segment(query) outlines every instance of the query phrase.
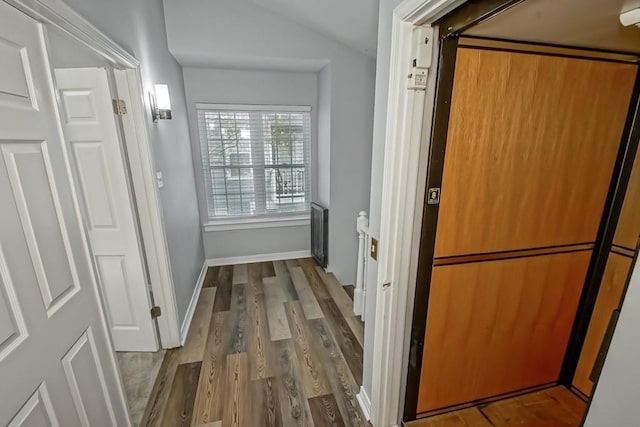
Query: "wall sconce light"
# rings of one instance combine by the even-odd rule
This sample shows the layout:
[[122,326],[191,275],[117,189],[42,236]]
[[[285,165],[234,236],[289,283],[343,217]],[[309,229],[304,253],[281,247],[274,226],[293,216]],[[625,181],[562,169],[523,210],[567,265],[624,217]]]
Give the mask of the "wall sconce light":
[[160,119],[166,119],[170,120],[172,117],[171,112],[171,108],[168,85],[164,84],[155,84],[154,89],[155,93],[149,93],[150,99],[151,110],[153,122],[156,122]]

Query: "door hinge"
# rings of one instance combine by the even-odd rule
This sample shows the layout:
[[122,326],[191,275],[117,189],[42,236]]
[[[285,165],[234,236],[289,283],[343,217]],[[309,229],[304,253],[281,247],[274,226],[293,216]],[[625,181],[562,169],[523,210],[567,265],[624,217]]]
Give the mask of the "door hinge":
[[121,116],[127,114],[127,109],[125,101],[120,99],[113,99],[112,102],[114,113],[115,114]]
[[440,201],[441,190],[438,186],[438,188],[429,188],[428,191],[427,198],[428,196],[427,204],[430,205],[438,205]]
[[154,318],[161,316],[161,309],[159,306],[155,306],[151,308],[151,317]]

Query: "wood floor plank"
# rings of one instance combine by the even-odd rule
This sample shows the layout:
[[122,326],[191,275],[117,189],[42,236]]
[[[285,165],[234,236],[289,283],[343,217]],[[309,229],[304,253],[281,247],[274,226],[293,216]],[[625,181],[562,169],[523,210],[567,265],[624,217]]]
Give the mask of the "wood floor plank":
[[292,340],[282,340],[274,343],[278,359],[280,375],[279,376],[279,400],[282,414],[283,426],[291,427],[295,426],[308,427],[313,426],[309,405],[302,381],[301,375],[296,354]]
[[331,393],[331,390],[324,371],[324,368],[319,359],[313,344],[311,335],[302,308],[301,303],[297,301],[285,302],[285,309],[292,333],[292,337],[300,367],[307,397],[310,398]]
[[[188,425],[195,427],[260,426],[367,426],[356,400],[362,369],[357,362],[361,357],[361,341],[355,331],[359,321],[355,316],[345,317],[318,272],[314,260],[304,259],[217,267],[208,270],[192,323],[185,347],[167,352],[143,419],[143,426]],[[197,376],[194,364],[199,364]],[[306,317],[322,316],[311,320]]]
[[289,260],[285,260],[286,267],[289,268],[293,267],[300,266],[298,259],[287,259]]
[[278,278],[272,277],[263,279],[263,287],[265,298],[268,325],[270,337],[274,341],[285,339],[289,339],[292,337],[286,315],[284,304],[286,299],[282,291]]
[[345,319],[356,339],[360,345],[360,346],[364,348],[364,322],[358,317],[356,316],[346,317]]
[[328,427],[332,426],[339,427],[344,427],[345,425],[334,397],[331,395],[320,396],[309,399],[309,404],[315,427]]
[[303,270],[310,286],[312,290],[318,299],[327,299],[331,298],[331,297],[324,282],[322,280],[315,268],[318,266],[316,262],[312,258],[300,259],[299,262],[300,266]]
[[179,356],[179,349],[170,349],[165,354],[161,367],[157,376],[148,402],[142,419],[141,426],[150,427],[160,426],[166,403],[170,393],[178,364]]
[[230,353],[245,353],[247,350],[247,311],[246,288],[246,284],[237,284],[232,286],[232,292],[230,304],[231,345]]
[[247,290],[248,332],[248,351],[251,371],[250,376],[251,380],[257,380],[263,378],[267,378],[276,375],[276,367],[275,358],[272,341],[270,336],[266,310],[265,298],[261,276],[252,276],[248,279]]
[[273,262],[269,261],[270,262],[265,262],[261,263],[262,269],[262,277],[264,278],[271,277],[275,277],[276,275]]
[[306,319],[315,319],[324,317],[323,312],[313,291],[310,286],[305,274],[301,267],[293,267],[290,271],[291,279],[294,285]]
[[326,318],[326,322],[333,336],[345,359],[354,378],[358,384],[362,384],[363,362],[363,349],[355,337],[346,321],[342,316],[337,306],[333,300],[320,300],[319,302]]
[[216,286],[219,274],[219,271],[220,267],[218,266],[214,266],[212,267],[208,267],[203,284],[203,288],[214,287]]
[[440,415],[407,423],[407,427],[491,427],[492,425],[482,414],[477,408],[469,408],[450,413]]
[[282,413],[280,401],[279,381],[274,377],[270,377],[252,381],[251,380],[252,402],[252,415],[251,426],[278,427],[283,426]]
[[233,266],[232,286],[233,285],[238,284],[242,284],[247,283],[248,278],[247,269],[247,264],[238,264]]
[[194,412],[194,424],[206,425],[213,422],[221,421],[223,417],[225,401],[223,392],[226,382],[226,361],[231,343],[231,337],[229,319],[230,312],[219,312],[213,314],[209,331],[209,335],[206,346],[203,361],[196,397]]
[[273,262],[274,269],[280,285],[283,289],[284,295],[288,301],[293,300],[298,300],[299,298],[290,276],[289,270],[286,265],[282,260]]
[[215,302],[213,312],[225,311],[230,311],[232,284],[233,266],[222,266],[219,270],[218,279],[216,283],[217,293],[217,297]]
[[191,426],[193,411],[198,380],[201,368],[201,362],[195,362],[178,365],[170,393],[167,400],[161,426],[174,427],[178,426],[183,427]]
[[185,344],[180,350],[180,363],[189,363],[203,360],[204,351],[209,331],[217,287],[212,287],[202,289],[196,307],[192,321],[190,326]]
[[580,402],[581,410],[576,411],[575,402],[578,398],[570,392],[562,387],[554,387],[562,390],[543,390],[491,403],[480,408],[481,412],[496,426],[508,426],[516,424],[532,424],[566,426],[579,426],[586,406],[584,402]]
[[227,355],[227,380],[224,393],[225,405],[225,410],[222,424],[226,427],[245,427],[250,425],[249,421],[251,412],[251,396],[249,388],[249,362],[247,353],[235,353]]
[[347,285],[343,286],[344,289],[347,293],[350,299],[353,301],[354,297],[354,293],[355,289],[354,285]]
[[356,395],[359,390],[359,384],[357,384],[339,348],[336,344],[326,324],[326,319],[316,319],[308,321],[314,339],[317,344],[318,354],[325,371],[333,393],[345,424],[353,426],[367,426],[367,422],[364,417],[356,400]]
[[353,309],[353,302],[349,297],[347,293],[332,273],[327,273],[320,267],[316,265],[315,269],[322,280],[325,284],[329,293],[345,318],[354,316]]
[[582,417],[586,409],[586,403],[573,393],[565,388],[563,387],[554,387],[549,389],[545,390],[545,394],[557,402],[568,410],[572,413],[579,417]]

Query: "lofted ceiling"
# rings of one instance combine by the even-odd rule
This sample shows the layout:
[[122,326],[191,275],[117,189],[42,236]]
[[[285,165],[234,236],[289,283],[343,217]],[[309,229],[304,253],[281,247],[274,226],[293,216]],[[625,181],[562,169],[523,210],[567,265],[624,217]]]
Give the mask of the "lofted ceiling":
[[464,35],[468,35],[570,46],[635,53],[640,53],[640,28],[633,26],[624,28],[619,22],[619,14],[640,6],[640,0],[525,0],[466,31]]
[[250,0],[251,2],[282,16],[312,30],[373,58],[376,57],[378,13],[378,0],[289,0]]

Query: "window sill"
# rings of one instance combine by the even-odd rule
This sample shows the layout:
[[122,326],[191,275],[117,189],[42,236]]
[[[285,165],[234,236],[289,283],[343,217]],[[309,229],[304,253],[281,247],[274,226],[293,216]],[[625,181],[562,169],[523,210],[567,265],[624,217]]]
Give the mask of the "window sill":
[[253,229],[259,229],[296,226],[306,226],[310,225],[310,214],[304,214],[302,215],[278,217],[256,218],[238,218],[226,220],[222,220],[208,223],[203,226],[204,232],[210,232]]

